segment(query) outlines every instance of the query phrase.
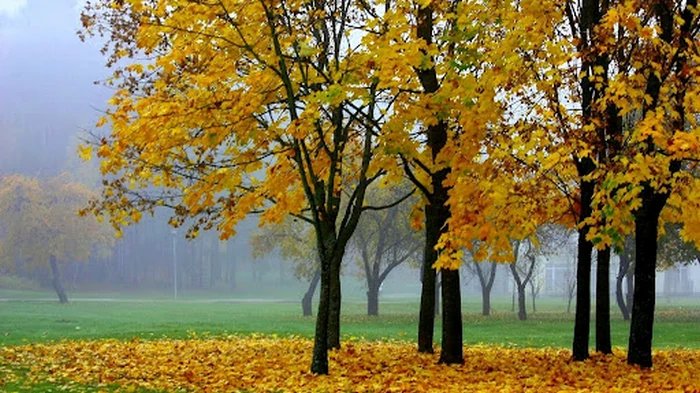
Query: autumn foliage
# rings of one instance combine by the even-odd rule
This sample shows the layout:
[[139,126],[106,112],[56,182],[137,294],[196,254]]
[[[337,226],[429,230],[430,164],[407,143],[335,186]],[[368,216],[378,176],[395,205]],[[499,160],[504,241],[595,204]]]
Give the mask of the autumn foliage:
[[312,341],[300,338],[231,337],[215,339],[138,341],[82,341],[0,348],[0,385],[22,378],[29,383],[51,380],[69,386],[71,382],[83,385],[117,385],[120,391],[132,391],[136,387],[161,391],[218,392],[489,392],[688,392],[697,391],[697,375],[700,370],[700,353],[696,351],[673,350],[657,352],[654,371],[644,370],[626,364],[623,352],[617,350],[613,356],[595,355],[586,362],[570,362],[571,351],[559,349],[514,349],[476,345],[464,349],[465,365],[449,366],[435,364],[438,355],[417,353],[412,345],[398,342],[382,342],[350,341],[341,350],[332,352],[330,359],[331,376],[312,375],[307,368],[311,355]]

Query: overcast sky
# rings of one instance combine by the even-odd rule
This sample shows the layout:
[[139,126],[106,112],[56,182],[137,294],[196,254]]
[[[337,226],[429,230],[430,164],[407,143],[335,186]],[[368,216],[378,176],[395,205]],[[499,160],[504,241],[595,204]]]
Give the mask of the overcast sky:
[[[79,130],[91,127],[99,116],[99,108],[105,108],[110,91],[93,84],[94,81],[104,79],[108,74],[97,42],[82,43],[75,34],[80,25],[79,19],[80,7],[77,0],[0,0],[0,143],[25,145],[29,143],[41,142],[45,145],[61,145],[63,153],[70,140]],[[55,166],[57,162],[47,161],[39,164],[43,157],[35,157],[35,165],[27,163],[27,167],[43,172],[49,167]]]

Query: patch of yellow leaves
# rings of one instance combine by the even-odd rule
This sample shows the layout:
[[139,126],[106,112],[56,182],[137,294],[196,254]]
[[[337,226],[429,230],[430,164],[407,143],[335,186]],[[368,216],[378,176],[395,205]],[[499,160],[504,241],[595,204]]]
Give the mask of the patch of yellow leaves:
[[311,340],[296,338],[231,337],[223,339],[139,341],[82,341],[0,348],[0,363],[13,370],[28,369],[30,381],[63,381],[67,383],[118,385],[125,391],[138,387],[157,390],[199,392],[275,391],[298,392],[636,392],[688,392],[700,390],[697,377],[700,373],[700,351],[671,350],[655,352],[654,370],[644,370],[626,365],[624,354],[620,352],[608,357],[597,355],[585,362],[571,362],[569,350],[551,349],[508,349],[500,347],[474,346],[465,349],[465,364],[460,366],[437,365],[437,355],[418,354],[414,346],[407,343],[379,342],[345,342],[342,349],[331,353],[330,376],[316,376],[309,372],[312,344]]

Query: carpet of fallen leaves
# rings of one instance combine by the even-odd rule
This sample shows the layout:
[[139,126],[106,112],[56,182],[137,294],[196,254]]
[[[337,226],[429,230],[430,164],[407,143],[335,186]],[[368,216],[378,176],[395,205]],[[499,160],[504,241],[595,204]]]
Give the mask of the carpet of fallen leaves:
[[234,337],[205,339],[140,341],[82,341],[0,348],[0,385],[18,379],[35,383],[51,381],[57,384],[120,386],[125,392],[139,388],[168,391],[207,392],[471,392],[651,392],[663,391],[686,392],[700,391],[700,351],[674,350],[655,352],[653,370],[642,370],[627,365],[622,350],[611,356],[595,355],[586,362],[571,362],[569,350],[553,349],[512,349],[489,346],[465,347],[465,364],[460,366],[437,365],[437,355],[419,354],[410,343],[354,341],[345,343],[342,349],[331,353],[331,376],[313,376],[308,370],[313,342],[307,339],[298,338]]

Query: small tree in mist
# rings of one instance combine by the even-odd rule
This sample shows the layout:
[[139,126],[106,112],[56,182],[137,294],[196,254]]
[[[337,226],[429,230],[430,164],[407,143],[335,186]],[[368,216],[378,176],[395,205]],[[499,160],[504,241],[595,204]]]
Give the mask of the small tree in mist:
[[318,262],[318,256],[313,241],[313,233],[310,226],[305,223],[290,217],[281,224],[264,226],[251,234],[249,241],[252,247],[252,257],[259,260],[268,256],[274,251],[278,250],[281,258],[292,263],[296,277],[302,280],[307,280],[309,285],[301,301],[303,316],[312,316],[312,299],[320,279],[320,266]]
[[80,217],[77,212],[94,194],[83,185],[66,181],[65,175],[45,181],[20,175],[11,175],[0,179],[0,263],[8,270],[19,268],[25,270],[50,269],[53,287],[61,303],[67,303],[68,299],[61,276],[60,264],[70,262],[87,262],[93,255],[109,256],[115,239],[108,225],[99,224],[94,218]]

